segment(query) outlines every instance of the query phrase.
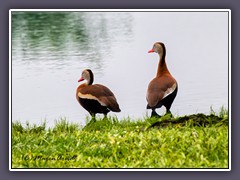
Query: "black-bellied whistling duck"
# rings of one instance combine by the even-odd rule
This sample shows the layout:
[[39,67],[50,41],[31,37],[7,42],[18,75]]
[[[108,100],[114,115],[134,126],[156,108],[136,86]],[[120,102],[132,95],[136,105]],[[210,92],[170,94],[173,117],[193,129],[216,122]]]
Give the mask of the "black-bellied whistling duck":
[[147,91],[147,100],[148,104],[147,105],[147,109],[152,109],[151,117],[155,116],[162,117],[157,114],[155,110],[156,108],[160,108],[162,105],[166,107],[166,113],[170,113],[171,115],[170,109],[173,102],[177,94],[178,89],[178,85],[177,82],[170,73],[167,67],[165,59],[166,54],[166,50],[165,45],[161,42],[156,42],[151,50],[147,52],[150,53],[154,52],[158,53],[160,58],[156,77],[149,83]]
[[82,73],[82,75],[78,82],[85,80],[87,81],[86,83],[79,85],[76,91],[76,97],[81,106],[89,112],[95,121],[95,117],[96,113],[102,113],[106,117],[108,112],[112,111],[115,112],[119,112],[121,111],[114,95],[110,89],[100,84],[96,84],[92,85],[94,78],[92,71],[89,69],[85,69]]

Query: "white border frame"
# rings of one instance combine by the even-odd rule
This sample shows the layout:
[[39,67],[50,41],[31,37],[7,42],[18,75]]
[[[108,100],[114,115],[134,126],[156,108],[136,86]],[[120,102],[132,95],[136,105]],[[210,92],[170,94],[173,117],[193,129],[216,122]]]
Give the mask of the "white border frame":
[[[231,10],[229,9],[10,9],[9,12],[9,171],[231,171]],[[78,12],[76,11],[83,12],[151,12],[208,12],[228,12],[228,87],[229,85],[228,92],[228,102],[229,124],[229,133],[228,131],[229,139],[229,150],[228,148],[229,158],[228,162],[230,167],[227,169],[220,168],[218,169],[192,168],[181,169],[183,168],[173,169],[160,169],[155,168],[153,169],[149,168],[149,169],[143,168],[123,169],[125,168],[119,169],[113,169],[115,168],[107,169],[109,168],[103,169],[74,168],[69,169],[63,168],[54,168],[56,169],[48,168],[42,168],[36,169],[32,168],[26,169],[28,168],[20,169],[12,168],[12,151],[11,147],[12,143],[11,139],[12,131],[11,124],[12,126],[12,67],[12,50],[11,37],[12,33],[11,28],[12,28],[11,23],[12,18],[11,16],[12,12],[22,12],[20,11],[28,12],[32,11],[33,12],[43,11],[48,12]]]

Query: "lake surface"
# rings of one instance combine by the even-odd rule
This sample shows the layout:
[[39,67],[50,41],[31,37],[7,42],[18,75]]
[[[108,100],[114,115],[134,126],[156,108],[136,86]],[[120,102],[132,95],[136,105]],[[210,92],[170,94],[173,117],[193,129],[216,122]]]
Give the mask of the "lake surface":
[[[118,113],[109,113],[109,115],[117,116],[121,119],[128,116],[135,120],[151,114],[146,109],[146,94],[148,83],[155,77],[159,58],[155,53],[148,54],[147,51],[151,49],[154,42],[159,41],[164,42],[167,50],[166,59],[167,65],[171,73],[178,82],[179,86],[178,94],[171,108],[173,115],[183,115],[195,113],[210,113],[210,107],[217,111],[223,106],[228,108],[228,12],[223,12],[13,12],[12,17],[12,121],[29,122],[38,124],[46,120],[48,126],[53,126],[56,120],[64,117],[70,122],[84,124],[88,112],[83,109],[76,100],[75,93],[82,70],[89,68],[93,71],[95,78],[94,83],[104,84],[114,92],[122,111]],[[160,114],[165,113],[165,107],[158,110]]]

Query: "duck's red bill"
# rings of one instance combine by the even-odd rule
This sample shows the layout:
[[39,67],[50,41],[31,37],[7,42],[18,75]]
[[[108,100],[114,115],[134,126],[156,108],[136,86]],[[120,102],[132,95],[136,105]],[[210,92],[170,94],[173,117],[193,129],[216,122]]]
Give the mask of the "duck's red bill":
[[154,52],[154,50],[152,49],[147,52],[150,53]]
[[85,79],[81,77],[78,81],[79,82],[83,81]]

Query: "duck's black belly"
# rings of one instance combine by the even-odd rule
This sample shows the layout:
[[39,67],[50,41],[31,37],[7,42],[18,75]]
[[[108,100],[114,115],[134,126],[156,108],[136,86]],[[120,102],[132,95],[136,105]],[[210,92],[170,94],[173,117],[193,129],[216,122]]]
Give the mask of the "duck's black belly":
[[90,114],[95,113],[93,114],[100,113],[106,114],[110,111],[109,110],[106,106],[103,106],[96,100],[91,99],[79,98],[79,101],[83,108],[87,110]]
[[160,108],[162,105],[165,106],[168,111],[170,109],[173,102],[177,94],[178,89],[178,85],[175,90],[169,95],[163,99],[157,104],[156,108]]

